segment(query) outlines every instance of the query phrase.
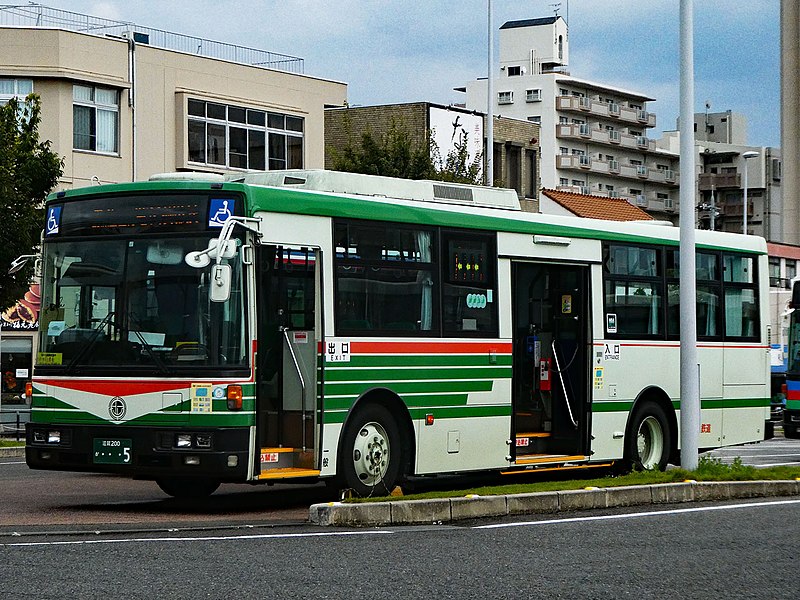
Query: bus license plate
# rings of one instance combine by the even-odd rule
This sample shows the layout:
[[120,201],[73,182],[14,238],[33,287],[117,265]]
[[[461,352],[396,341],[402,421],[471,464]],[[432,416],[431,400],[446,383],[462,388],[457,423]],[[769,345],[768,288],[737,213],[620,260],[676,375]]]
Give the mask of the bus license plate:
[[107,439],[95,438],[93,442],[93,459],[95,464],[127,464],[131,463],[132,457],[132,439]]

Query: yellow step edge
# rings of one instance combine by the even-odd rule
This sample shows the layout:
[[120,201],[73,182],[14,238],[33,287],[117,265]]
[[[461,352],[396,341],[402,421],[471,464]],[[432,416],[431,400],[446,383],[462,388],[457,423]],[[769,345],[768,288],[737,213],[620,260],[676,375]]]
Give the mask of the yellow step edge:
[[589,457],[581,455],[568,456],[538,455],[526,455],[522,458],[519,458],[513,463],[517,465],[537,464],[560,463],[582,461],[588,461]]
[[300,449],[281,447],[283,448],[262,448],[260,453],[289,453],[300,452]]
[[515,438],[542,438],[551,437],[553,433],[547,432],[532,432],[530,433],[517,433]]
[[611,462],[606,463],[589,464],[575,465],[569,465],[561,466],[559,465],[549,466],[539,469],[534,470],[528,469],[521,469],[510,471],[502,471],[501,475],[511,475],[530,474],[535,472],[548,471],[546,472],[555,471],[560,471],[580,469],[610,467],[614,464]]
[[284,479],[300,477],[315,477],[320,475],[320,470],[297,468],[281,468],[279,469],[272,469],[260,473],[258,479]]

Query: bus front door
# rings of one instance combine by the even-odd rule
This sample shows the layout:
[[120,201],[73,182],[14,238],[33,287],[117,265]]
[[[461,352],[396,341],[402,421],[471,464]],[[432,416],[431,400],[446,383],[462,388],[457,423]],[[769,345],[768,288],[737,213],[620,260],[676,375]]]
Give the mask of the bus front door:
[[589,411],[588,375],[590,355],[589,350],[588,267],[580,265],[520,262],[513,265],[512,276],[514,295],[514,354],[512,439],[516,461],[556,456],[583,458],[588,451]]
[[321,342],[320,254],[317,248],[267,245],[259,248],[257,265],[258,273],[257,303],[258,307],[257,388],[256,410],[257,414],[256,461],[260,466],[260,479],[312,476],[318,474],[319,429],[318,424],[318,349]]

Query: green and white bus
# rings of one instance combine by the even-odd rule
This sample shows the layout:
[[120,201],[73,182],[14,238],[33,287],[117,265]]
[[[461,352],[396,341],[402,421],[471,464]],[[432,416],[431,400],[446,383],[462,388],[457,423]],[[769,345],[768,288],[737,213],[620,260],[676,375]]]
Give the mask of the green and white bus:
[[[32,420],[27,429],[26,461],[32,468],[115,473],[153,480],[169,495],[209,495],[223,482],[331,481],[358,494],[385,493],[406,477],[481,471],[515,472],[611,464],[659,469],[679,457],[678,229],[659,223],[602,221],[522,212],[515,191],[321,171],[275,171],[226,179],[179,173],[140,183],[99,186],[56,193],[48,199],[41,268],[40,340],[33,381]],[[767,250],[763,238],[697,231],[697,297],[701,408],[700,446],[709,448],[764,439],[769,412],[769,330]]]

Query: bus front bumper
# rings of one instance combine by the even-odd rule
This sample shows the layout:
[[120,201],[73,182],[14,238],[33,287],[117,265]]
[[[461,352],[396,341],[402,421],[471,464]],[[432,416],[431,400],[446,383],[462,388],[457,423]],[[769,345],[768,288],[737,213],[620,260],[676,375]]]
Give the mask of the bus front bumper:
[[26,462],[31,469],[108,473],[114,473],[142,479],[156,479],[162,477],[194,477],[233,482],[246,481],[248,465],[249,428],[216,428],[116,427],[85,425],[45,425],[29,422],[26,426]]

